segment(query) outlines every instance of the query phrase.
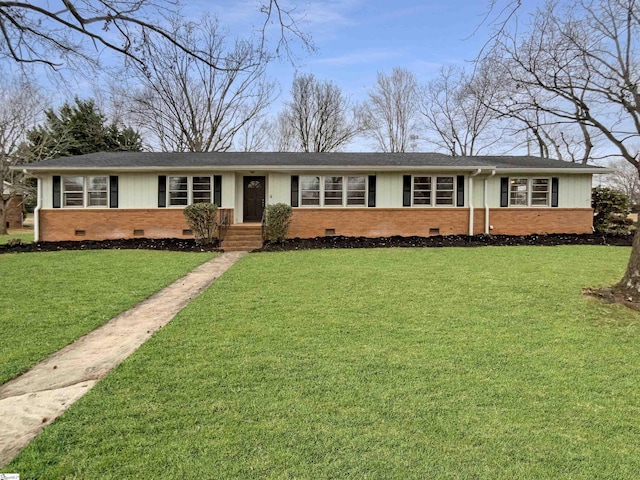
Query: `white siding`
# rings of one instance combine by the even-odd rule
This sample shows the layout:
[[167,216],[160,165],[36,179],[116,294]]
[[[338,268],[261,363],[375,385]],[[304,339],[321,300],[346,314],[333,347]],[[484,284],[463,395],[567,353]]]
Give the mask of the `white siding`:
[[158,174],[140,173],[122,173],[118,175],[118,204],[119,208],[158,208]]
[[376,176],[376,208],[398,208],[402,207],[403,191],[403,173],[378,173]]
[[591,196],[592,180],[591,175],[565,175],[559,177],[559,185],[558,189],[559,203],[559,207],[570,208],[591,208]]
[[290,204],[291,200],[291,174],[275,173],[269,173],[267,181],[267,203],[272,204],[281,203]]
[[222,177],[222,199],[221,197],[222,208],[234,208],[235,203],[236,173],[230,173],[228,174],[223,174]]
[[41,177],[42,181],[42,191],[41,208],[48,209],[53,208],[53,184],[52,175],[45,175]]

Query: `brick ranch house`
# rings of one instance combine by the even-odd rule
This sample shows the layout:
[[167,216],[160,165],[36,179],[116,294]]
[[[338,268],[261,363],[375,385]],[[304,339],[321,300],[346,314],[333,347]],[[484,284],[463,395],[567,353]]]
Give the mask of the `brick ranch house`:
[[13,188],[11,184],[7,182],[3,182],[2,194],[5,196],[5,201],[9,198],[9,203],[4,207],[7,209],[6,218],[6,226],[10,229],[22,228],[23,224],[23,195],[19,194],[8,197]]
[[308,238],[327,235],[379,237],[396,235],[417,236],[460,234],[501,234],[590,233],[592,229],[591,187],[593,174],[608,173],[608,169],[528,156],[490,156],[456,157],[435,153],[386,154],[382,153],[132,153],[110,152],[46,160],[21,167],[38,178],[38,200],[35,216],[35,237],[40,241],[96,239],[192,237],[181,210],[193,202],[212,202],[218,204],[231,225],[228,234],[259,230],[265,204],[282,203],[295,207],[288,237]]

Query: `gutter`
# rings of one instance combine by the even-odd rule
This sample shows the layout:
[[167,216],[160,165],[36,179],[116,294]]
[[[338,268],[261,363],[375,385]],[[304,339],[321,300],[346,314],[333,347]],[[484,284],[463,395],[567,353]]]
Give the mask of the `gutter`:
[[[34,210],[34,242],[39,242],[39,215],[42,205],[42,180],[40,177],[36,177],[37,183],[37,202],[36,206]],[[23,171],[27,174],[26,170]]]
[[474,216],[473,195],[473,177],[474,177],[481,173],[482,169],[478,168],[476,171],[469,176],[469,235],[472,236],[474,231]]
[[488,180],[496,174],[495,168],[491,173],[491,174],[484,178],[484,199],[485,217],[485,221],[484,232],[487,236],[490,232],[490,223],[489,219],[490,211],[488,201]]

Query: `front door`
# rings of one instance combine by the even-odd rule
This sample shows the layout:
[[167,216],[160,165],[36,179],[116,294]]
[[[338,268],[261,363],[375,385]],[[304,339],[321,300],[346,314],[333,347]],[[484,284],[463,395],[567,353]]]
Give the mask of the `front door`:
[[244,179],[243,216],[243,222],[261,222],[265,203],[265,176],[245,176]]

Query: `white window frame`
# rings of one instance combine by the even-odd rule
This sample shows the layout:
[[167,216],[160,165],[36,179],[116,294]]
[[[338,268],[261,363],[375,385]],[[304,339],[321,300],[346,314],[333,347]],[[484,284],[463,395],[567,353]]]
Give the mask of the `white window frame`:
[[[195,177],[201,178],[204,177],[209,178],[210,191],[210,198],[209,203],[213,203],[214,191],[214,175],[194,175],[176,174],[174,175],[167,175],[166,198],[166,206],[169,208],[184,208],[194,203],[193,198],[193,182]],[[181,205],[171,204],[171,178],[187,178],[187,204]]]
[[[368,208],[368,196],[369,192],[368,179],[368,175],[364,174],[328,174],[326,175],[299,175],[299,181],[298,204],[300,208]],[[326,204],[326,199],[325,195],[326,189],[325,183],[327,178],[338,177],[342,178],[342,192],[340,204]],[[315,205],[303,205],[303,192],[308,191],[316,191],[302,188],[304,178],[319,178],[319,203]],[[355,178],[360,177],[364,178],[364,198],[362,204],[349,204],[349,178]],[[354,191],[362,191],[360,190],[351,190]]]
[[[412,175],[411,184],[411,206],[421,208],[457,208],[457,175],[453,174],[437,174],[433,175],[425,174]],[[415,203],[415,178],[424,178],[431,177],[430,203],[428,204]],[[443,178],[445,177],[449,177],[453,179],[452,184],[453,188],[452,193],[452,200],[450,204],[437,204],[438,178]],[[442,191],[452,191],[450,190],[439,190]]]
[[[100,209],[109,208],[110,200],[109,175],[63,175],[60,180],[61,186],[61,208],[77,209],[82,208]],[[89,192],[96,191],[89,189],[89,178],[104,178],[106,186],[106,200],[105,205],[90,205],[89,196]],[[82,178],[82,192],[69,191],[65,190],[65,178]],[[66,193],[72,193],[81,194],[82,198],[82,205],[67,205]]]
[[[513,208],[547,208],[551,207],[552,193],[552,179],[549,177],[509,177],[508,203],[508,207]],[[512,205],[512,193],[511,186],[514,180],[527,180],[526,205]],[[533,183],[537,180],[545,180],[547,183],[547,197],[546,204],[542,205],[533,205]]]

